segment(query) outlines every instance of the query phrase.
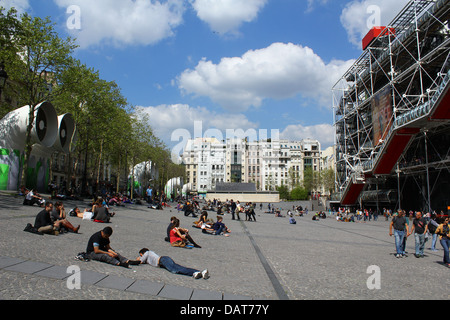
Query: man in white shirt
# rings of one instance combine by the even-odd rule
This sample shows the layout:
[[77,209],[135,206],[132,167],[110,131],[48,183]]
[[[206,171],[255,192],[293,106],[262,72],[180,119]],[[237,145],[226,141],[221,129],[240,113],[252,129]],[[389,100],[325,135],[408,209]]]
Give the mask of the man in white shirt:
[[207,279],[210,277],[207,269],[200,272],[199,270],[185,267],[177,264],[170,257],[166,256],[160,256],[146,248],[144,248],[139,251],[139,256],[136,260],[140,260],[141,264],[147,263],[155,267],[164,268],[170,272],[176,274],[180,274],[184,275],[191,276],[196,279],[202,278]]
[[40,196],[34,194],[35,189],[31,189],[26,195],[23,204],[33,206],[36,202],[39,206],[43,206],[45,203],[45,202],[42,197],[38,197]]

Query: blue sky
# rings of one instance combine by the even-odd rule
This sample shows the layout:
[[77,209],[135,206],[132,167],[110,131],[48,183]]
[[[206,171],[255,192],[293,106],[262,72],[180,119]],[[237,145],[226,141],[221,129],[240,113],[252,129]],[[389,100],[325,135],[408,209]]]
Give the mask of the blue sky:
[[2,7],[15,6],[19,12],[27,12],[33,16],[50,16],[62,37],[74,36],[79,46],[74,55],[85,64],[99,71],[103,79],[117,82],[128,102],[138,110],[149,115],[151,125],[158,136],[171,148],[182,139],[174,132],[184,132],[185,138],[194,137],[194,121],[200,121],[203,135],[207,129],[217,129],[226,137],[226,130],[279,130],[281,138],[296,140],[307,138],[319,139],[323,149],[333,144],[332,86],[361,54],[361,41],[371,23],[387,25],[408,1],[402,0],[148,0],[0,0]]

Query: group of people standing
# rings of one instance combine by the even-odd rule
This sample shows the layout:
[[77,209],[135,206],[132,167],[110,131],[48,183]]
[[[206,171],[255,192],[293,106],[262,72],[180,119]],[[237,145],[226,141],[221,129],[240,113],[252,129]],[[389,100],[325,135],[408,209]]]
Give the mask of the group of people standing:
[[398,215],[393,217],[389,227],[389,235],[395,237],[395,245],[396,249],[395,258],[401,258],[407,256],[405,250],[407,238],[414,233],[415,243],[415,252],[414,256],[417,258],[424,258],[424,253],[425,243],[431,234],[431,251],[437,251],[436,244],[438,238],[444,250],[443,263],[448,267],[450,267],[449,249],[450,245],[450,226],[448,216],[441,221],[438,221],[436,216],[432,215],[430,220],[428,221],[422,216],[422,212],[416,212],[415,217],[412,222],[410,230],[409,226],[410,226],[404,210],[398,210]]

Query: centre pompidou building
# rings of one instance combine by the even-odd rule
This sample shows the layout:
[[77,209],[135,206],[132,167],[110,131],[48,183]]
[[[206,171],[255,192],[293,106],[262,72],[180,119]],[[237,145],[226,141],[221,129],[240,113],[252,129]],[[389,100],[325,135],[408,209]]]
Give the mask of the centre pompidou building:
[[332,88],[333,98],[336,153],[336,194],[334,199],[340,206],[357,206],[412,210],[434,211],[447,213],[450,205],[450,96],[449,92],[450,76],[449,70],[450,62],[450,0],[416,0],[408,3],[389,25],[372,29],[363,40],[363,53]]

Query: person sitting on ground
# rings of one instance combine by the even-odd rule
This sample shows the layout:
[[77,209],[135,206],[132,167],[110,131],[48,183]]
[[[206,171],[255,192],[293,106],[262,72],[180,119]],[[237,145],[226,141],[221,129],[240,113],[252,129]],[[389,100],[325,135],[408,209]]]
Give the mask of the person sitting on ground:
[[32,206],[36,203],[37,204],[41,207],[44,207],[45,205],[45,200],[37,193],[35,189],[31,189],[33,190],[30,190],[26,193],[23,205],[27,205]]
[[229,233],[231,232],[229,228],[223,223],[223,217],[221,216],[217,216],[217,222],[216,222],[209,228],[205,228],[201,231],[204,233],[210,233],[216,235],[221,235],[222,233],[226,236],[228,237],[229,235],[225,232]]
[[62,225],[62,221],[57,221],[53,222],[51,218],[50,214],[53,209],[53,203],[51,202],[47,202],[44,209],[37,214],[35,221],[34,227],[38,232],[48,234],[58,235],[59,233],[60,226]]
[[296,224],[296,221],[293,216],[290,216],[289,221],[290,224]]
[[185,216],[189,216],[191,213],[193,217],[197,217],[197,216],[194,212],[194,205],[193,203],[187,202],[183,207],[184,214]]
[[281,213],[280,209],[278,207],[277,210],[275,212],[275,217],[284,217]]
[[201,279],[199,278],[208,279],[210,276],[208,270],[206,269],[202,271],[196,270],[198,269],[189,268],[176,264],[173,259],[167,256],[160,256],[146,248],[144,248],[139,251],[139,256],[136,260],[140,261],[141,265],[147,263],[154,267],[158,267],[163,268],[174,274],[179,274],[189,276],[191,276],[195,279]]
[[99,198],[98,198],[92,202],[92,206],[90,210],[88,208],[88,211],[92,212],[94,215],[95,210],[98,206],[99,205],[103,204],[102,203],[102,200]]
[[75,233],[78,233],[79,228],[80,230],[80,224],[76,227],[73,226],[67,219],[63,203],[59,201],[56,201],[53,209],[51,213],[51,218],[53,222],[60,221],[62,229],[61,227],[60,231],[62,231],[64,227],[64,229],[67,229]]
[[167,228],[167,236],[165,237],[165,241],[170,242],[170,232],[172,229],[174,225],[174,221],[177,219],[175,216],[173,216],[170,218],[170,222]]
[[140,261],[134,260],[130,260],[122,256],[111,248],[109,239],[113,232],[112,228],[108,226],[102,230],[95,233],[90,237],[87,245],[86,252],[89,259],[98,261],[114,265],[128,268],[129,265],[136,265],[140,264]]
[[171,246],[176,247],[185,247],[187,243],[186,237],[180,233],[178,229],[179,225],[179,220],[175,218],[172,223],[172,225],[170,231],[169,230],[169,235]]
[[196,221],[193,223],[193,227],[200,228],[202,228],[203,225],[207,223],[208,214],[207,211],[202,211],[202,212],[198,221]]
[[201,248],[201,246],[196,243],[192,238],[189,233],[188,229],[182,228],[179,227],[180,223],[179,219],[175,218],[176,219],[171,220],[171,225],[172,223],[171,229],[169,232],[169,237],[171,245],[175,247],[186,247],[190,241],[195,248]]
[[98,201],[93,212],[93,218],[94,222],[104,223],[108,223],[110,222],[110,218],[115,214],[110,214],[110,213],[107,207],[103,206],[103,205],[100,200],[99,203]]

